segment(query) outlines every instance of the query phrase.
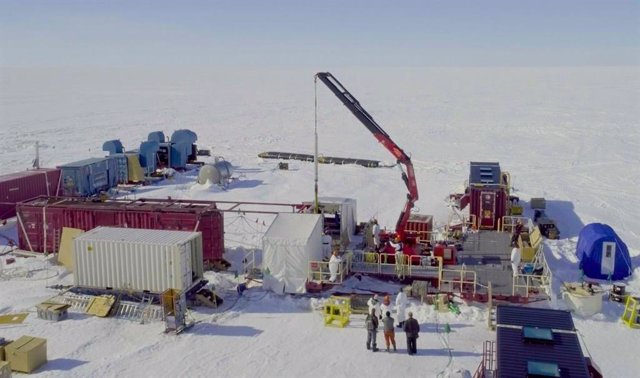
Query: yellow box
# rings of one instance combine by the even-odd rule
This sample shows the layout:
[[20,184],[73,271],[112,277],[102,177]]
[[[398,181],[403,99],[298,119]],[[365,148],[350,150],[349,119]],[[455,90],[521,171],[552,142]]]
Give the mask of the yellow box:
[[530,262],[534,260],[536,253],[541,242],[541,235],[539,229],[536,227],[530,235],[528,232],[523,232],[519,235],[518,242],[518,246],[521,251],[521,260],[524,262]]
[[12,376],[11,368],[9,363],[5,361],[0,361],[0,378],[11,378]]
[[29,336],[22,336],[21,338],[5,346],[5,352],[7,361],[10,362],[11,370],[27,373],[31,373],[32,372],[47,362],[46,339]]

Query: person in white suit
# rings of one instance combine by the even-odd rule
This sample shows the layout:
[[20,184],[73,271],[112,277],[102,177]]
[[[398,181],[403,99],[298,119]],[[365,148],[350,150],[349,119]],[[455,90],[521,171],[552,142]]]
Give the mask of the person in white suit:
[[375,219],[374,218],[373,223],[372,231],[374,247],[376,251],[379,251],[380,247],[380,228],[377,220]]
[[375,317],[376,315],[379,319],[382,317],[381,306],[379,299],[377,294],[375,294],[370,298],[367,303],[369,311],[370,314],[373,308],[374,311],[375,309]]
[[337,279],[340,264],[342,260],[338,255],[338,251],[333,251],[333,253],[329,261],[329,268],[330,276],[329,281],[334,283]]
[[510,257],[513,274],[515,278],[519,271],[519,267],[521,260],[521,252],[515,243],[511,253],[511,259]]
[[398,294],[397,294],[395,303],[397,311],[397,315],[396,318],[398,322],[398,327],[401,328],[404,326],[405,318],[405,314],[407,303],[407,297],[401,287]]
[[329,235],[327,230],[325,230],[322,235],[321,239],[322,243],[322,250],[323,258],[325,258],[330,257],[331,253],[331,249],[332,239],[331,235]]

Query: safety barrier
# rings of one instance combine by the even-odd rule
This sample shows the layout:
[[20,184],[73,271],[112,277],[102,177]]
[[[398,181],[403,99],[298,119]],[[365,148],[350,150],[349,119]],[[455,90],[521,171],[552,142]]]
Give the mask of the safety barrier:
[[[532,264],[527,264],[532,268],[530,272],[525,273],[521,272],[517,272],[513,279],[512,295],[520,294],[520,291],[523,290],[523,296],[528,297],[533,291],[540,291],[546,294],[549,299],[552,295],[552,273],[549,267],[544,254],[542,244],[540,244]],[[535,274],[535,272],[541,270],[541,274]]]
[[[308,278],[309,281],[313,281],[330,282],[331,274],[328,261],[309,261]],[[338,284],[342,283],[348,274],[352,258],[350,252],[343,255],[342,261],[339,263],[336,280],[332,282]]]
[[[453,292],[458,288],[459,292],[467,291],[470,286],[474,297],[476,293],[477,281],[476,272],[474,271],[468,270],[464,269],[442,269],[439,282],[439,290]],[[449,290],[445,290],[447,284]]]
[[533,222],[530,218],[522,216],[503,216],[499,221],[498,230],[501,232],[507,232],[511,233],[513,232],[518,221],[521,221],[526,227],[527,232],[531,232],[533,230],[534,226]]
[[394,275],[401,279],[408,277],[439,278],[442,267],[442,257],[433,257],[437,261],[435,266],[431,266],[431,259],[429,256],[379,253],[373,252],[355,251],[351,251],[352,257],[349,268],[351,272],[370,274]]
[[346,297],[339,297],[331,296],[324,305],[324,322],[325,326],[336,326],[343,328],[350,322],[351,304],[350,298]]

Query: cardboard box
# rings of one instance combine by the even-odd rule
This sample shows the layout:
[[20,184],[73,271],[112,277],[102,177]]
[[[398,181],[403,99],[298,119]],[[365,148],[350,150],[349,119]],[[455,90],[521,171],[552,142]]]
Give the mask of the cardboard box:
[[4,361],[0,361],[0,378],[11,378],[12,374],[11,370],[10,365],[8,362]]
[[4,337],[0,337],[0,361],[4,361],[6,360],[5,356],[5,352],[4,347],[8,344],[12,342],[11,340],[6,340]]
[[11,364],[11,370],[20,372],[29,373],[35,370],[47,362],[46,339],[29,336],[22,336],[17,340],[5,346],[6,360]]
[[68,315],[68,310],[71,306],[67,304],[63,304],[51,302],[44,302],[36,306],[37,310],[37,316],[42,319],[49,320],[58,321],[62,320],[67,319]]

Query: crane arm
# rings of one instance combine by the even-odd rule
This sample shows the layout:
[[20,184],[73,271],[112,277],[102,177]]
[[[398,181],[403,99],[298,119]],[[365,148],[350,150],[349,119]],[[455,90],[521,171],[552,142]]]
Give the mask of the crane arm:
[[321,80],[352,113],[374,136],[394,157],[398,163],[404,165],[406,170],[402,171],[402,179],[408,189],[407,200],[396,224],[396,231],[403,239],[405,230],[410,214],[410,212],[418,198],[418,193],[414,170],[410,157],[403,151],[377,123],[369,113],[363,108],[355,97],[329,72],[321,72],[316,74],[316,78]]

